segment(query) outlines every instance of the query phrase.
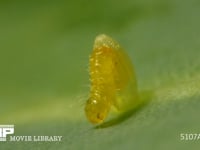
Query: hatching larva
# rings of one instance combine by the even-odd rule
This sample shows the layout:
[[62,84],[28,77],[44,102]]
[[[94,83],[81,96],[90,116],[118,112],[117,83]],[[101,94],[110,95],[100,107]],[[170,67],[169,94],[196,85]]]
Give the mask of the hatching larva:
[[87,101],[85,108],[85,112],[87,117],[90,122],[95,124],[103,122],[111,108],[113,106],[120,111],[125,111],[136,107],[139,103],[137,88],[136,80],[135,75],[132,64],[129,58],[119,44],[107,35],[102,34],[97,36],[95,40],[93,50],[90,56],[89,63],[89,69],[91,85],[89,98]]

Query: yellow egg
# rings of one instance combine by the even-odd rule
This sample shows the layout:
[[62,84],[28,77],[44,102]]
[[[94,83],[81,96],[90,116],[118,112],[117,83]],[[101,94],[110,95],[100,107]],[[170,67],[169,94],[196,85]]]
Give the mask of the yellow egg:
[[96,124],[103,122],[107,116],[111,108],[114,107],[118,110],[122,112],[132,109],[137,106],[138,106],[139,102],[136,79],[134,71],[133,66],[128,56],[120,46],[118,43],[108,36],[104,34],[100,34],[102,35],[97,36],[95,40],[93,50],[90,56],[89,63],[89,67],[90,79],[91,85],[89,98],[86,103],[85,110],[86,115],[88,119],[91,123]]

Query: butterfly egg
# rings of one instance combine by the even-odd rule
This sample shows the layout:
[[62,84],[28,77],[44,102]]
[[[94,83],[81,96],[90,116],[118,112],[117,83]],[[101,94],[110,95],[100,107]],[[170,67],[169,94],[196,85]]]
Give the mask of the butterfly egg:
[[128,57],[122,49],[117,42],[116,42],[111,38],[103,34],[96,37],[94,44],[93,50],[90,56],[89,63],[89,67],[90,79],[91,85],[89,98],[86,103],[85,110],[86,115],[89,121],[95,124],[103,122],[111,108],[113,106],[122,111],[128,109],[128,107],[132,108],[133,105],[136,105],[137,95],[137,89],[135,76],[131,62]]

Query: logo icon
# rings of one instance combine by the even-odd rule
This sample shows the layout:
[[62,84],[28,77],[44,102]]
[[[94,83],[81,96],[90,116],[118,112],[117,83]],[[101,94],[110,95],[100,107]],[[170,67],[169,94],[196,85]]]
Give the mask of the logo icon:
[[14,134],[14,125],[0,125],[0,141],[6,141],[6,139],[7,135],[12,134]]

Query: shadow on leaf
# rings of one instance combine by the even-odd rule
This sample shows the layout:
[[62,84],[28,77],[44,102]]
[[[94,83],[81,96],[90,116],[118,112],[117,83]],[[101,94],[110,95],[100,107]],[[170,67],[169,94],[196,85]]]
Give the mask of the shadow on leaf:
[[95,127],[93,128],[98,129],[105,128],[120,124],[121,123],[130,118],[131,116],[136,115],[137,111],[138,112],[142,109],[153,99],[154,95],[153,91],[144,91],[140,92],[140,98],[142,101],[142,103],[140,105],[133,109],[127,111],[112,119],[99,125],[98,125]]

